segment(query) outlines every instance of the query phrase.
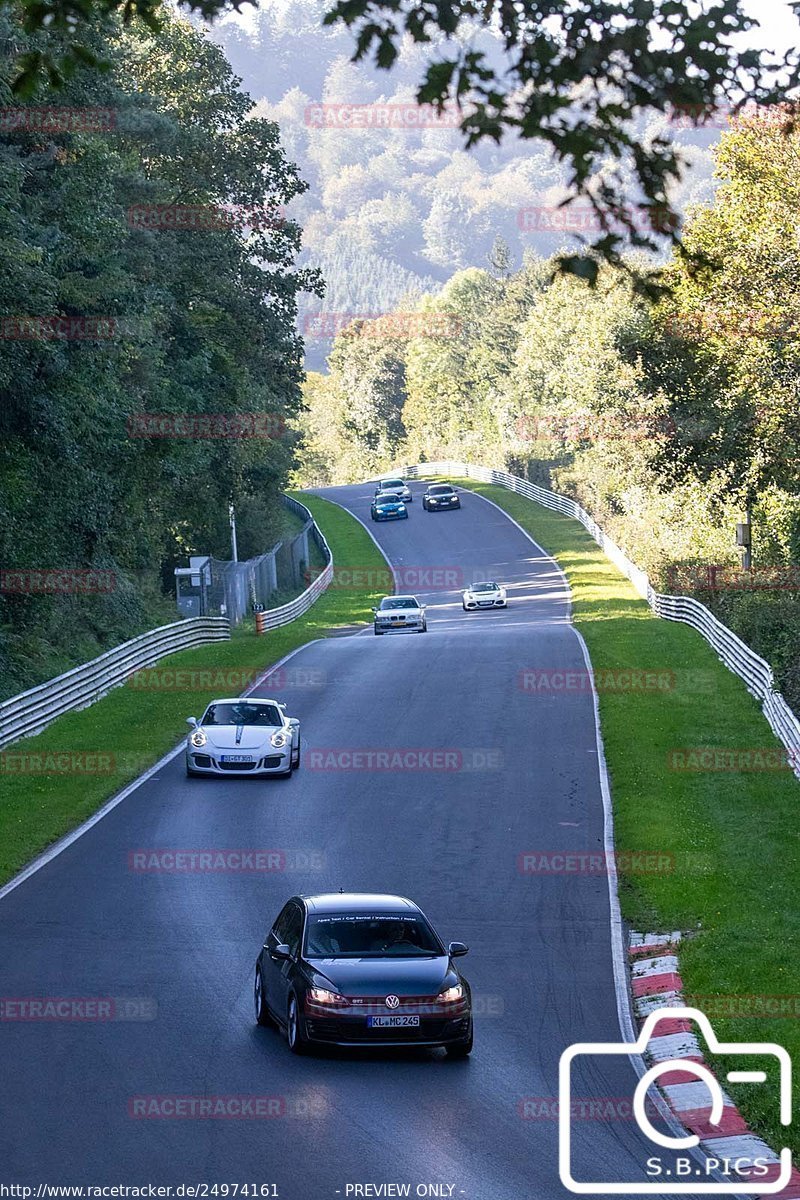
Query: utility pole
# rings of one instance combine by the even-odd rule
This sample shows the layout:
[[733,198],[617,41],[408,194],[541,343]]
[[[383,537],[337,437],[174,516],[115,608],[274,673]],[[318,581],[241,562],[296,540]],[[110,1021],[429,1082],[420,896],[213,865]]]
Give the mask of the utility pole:
[[238,556],[235,507],[232,502],[229,505],[229,519],[231,530],[232,558],[233,562],[238,562]]
[[743,570],[750,570],[752,566],[752,535],[751,512],[751,502],[748,498],[741,520],[737,525],[737,543],[741,549],[741,564]]

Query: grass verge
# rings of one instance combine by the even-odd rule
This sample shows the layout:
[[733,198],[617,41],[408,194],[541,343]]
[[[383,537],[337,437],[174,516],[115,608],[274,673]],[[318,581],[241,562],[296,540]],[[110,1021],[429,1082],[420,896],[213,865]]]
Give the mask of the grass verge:
[[[621,858],[620,897],[623,915],[633,928],[643,931],[690,931],[679,956],[686,997],[709,1016],[721,1040],[778,1042],[800,1063],[800,903],[800,860],[797,816],[800,785],[788,768],[767,770],[675,769],[672,751],[693,748],[747,750],[779,747],[756,701],[699,634],[686,625],[657,618],[578,522],[499,487],[461,479],[458,484],[492,500],[512,516],[563,567],[572,589],[574,620],[588,646],[598,689],[602,730],[612,790],[616,845]],[[779,1126],[776,1089],[733,1084],[729,1089],[752,1126],[776,1148],[788,1144],[800,1151],[800,1135]],[[638,873],[624,868],[625,853],[668,855],[669,869]],[[645,673],[661,676],[661,688],[647,690]],[[626,683],[629,672],[642,672],[642,687]]]
[[[240,693],[255,675],[299,646],[344,627],[371,621],[370,607],[385,590],[375,586],[387,574],[385,560],[361,525],[341,508],[319,497],[302,494],[301,500],[312,511],[332,550],[336,569],[346,585],[332,585],[304,616],[259,638],[249,622],[234,631],[231,640],[169,655],[139,676],[139,686],[121,686],[87,709],[61,717],[40,735],[21,741],[0,755],[2,795],[0,802],[0,883],[7,881],[36,854],[80,823],[176,744],[185,730],[185,717],[199,714],[214,695]],[[36,755],[47,769],[59,766],[53,756],[93,755],[83,760],[66,759],[69,768],[46,773],[34,769],[30,757]],[[344,568],[357,565],[363,572],[357,576],[347,575]],[[180,690],[173,685],[172,673],[181,670]]]

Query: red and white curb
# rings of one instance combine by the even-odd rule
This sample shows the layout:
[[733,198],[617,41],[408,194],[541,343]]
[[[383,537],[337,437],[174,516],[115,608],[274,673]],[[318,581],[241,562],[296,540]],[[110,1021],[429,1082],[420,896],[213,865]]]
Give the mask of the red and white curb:
[[[760,1160],[768,1165],[767,1172],[757,1177],[760,1184],[777,1179],[780,1171],[779,1155],[752,1132],[733,1101],[723,1090],[724,1106],[721,1121],[713,1126],[708,1122],[710,1103],[708,1087],[694,1075],[676,1068],[659,1076],[659,1087],[674,1115],[688,1131],[699,1137],[701,1149],[711,1158]],[[684,1007],[682,980],[679,973],[677,951],[682,935],[676,931],[669,934],[630,934],[629,949],[634,1013],[640,1028],[646,1018],[661,1008]],[[678,1059],[693,1063],[704,1063],[703,1052],[689,1020],[666,1018],[656,1026],[660,1035],[650,1039],[647,1049],[654,1063]],[[789,1184],[775,1195],[784,1200],[800,1199],[800,1171],[793,1169]],[[742,1181],[742,1193],[747,1194],[747,1182]]]

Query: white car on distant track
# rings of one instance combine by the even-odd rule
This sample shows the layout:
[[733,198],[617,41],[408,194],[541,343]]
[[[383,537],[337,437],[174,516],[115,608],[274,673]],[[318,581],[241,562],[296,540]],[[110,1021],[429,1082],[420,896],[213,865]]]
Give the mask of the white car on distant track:
[[294,768],[300,765],[300,727],[298,719],[285,716],[285,706],[276,700],[251,697],[212,700],[200,721],[193,717],[186,719],[191,728],[186,745],[186,771],[189,776],[212,775],[290,776]]
[[427,632],[427,626],[425,609],[414,595],[391,595],[383,598],[377,608],[373,608],[374,616],[374,635],[381,635],[387,632],[410,630],[420,632]]
[[375,492],[376,496],[380,491],[386,491],[399,492],[404,502],[410,504],[413,500],[413,496],[411,490],[402,478],[396,476],[382,479],[377,483]]
[[462,595],[462,606],[465,611],[472,611],[480,609],[501,608],[507,607],[507,594],[505,588],[493,581],[484,581],[475,583],[464,591]]

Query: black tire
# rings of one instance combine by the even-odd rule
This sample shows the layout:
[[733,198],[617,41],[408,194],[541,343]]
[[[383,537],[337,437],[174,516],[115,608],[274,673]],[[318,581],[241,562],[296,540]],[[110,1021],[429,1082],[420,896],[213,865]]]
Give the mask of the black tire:
[[301,740],[298,736],[298,742],[296,755],[293,762],[293,768],[296,769],[300,767],[301,759]]
[[427,624],[428,623],[424,622],[420,630],[421,633],[426,633],[427,631]]
[[406,512],[404,513],[404,518],[402,519],[408,519],[409,514]]
[[456,1060],[466,1058],[471,1054],[473,1047],[473,1030],[471,1025],[468,1038],[461,1041],[449,1044],[445,1047],[448,1058]]
[[201,773],[194,770],[189,766],[187,761],[185,768],[187,778],[195,778],[200,777]]
[[296,995],[293,992],[290,996],[287,1012],[287,1037],[290,1049],[294,1054],[301,1055],[307,1054],[309,1050],[309,1043],[303,1027],[302,1017],[299,1012],[299,1007]]
[[254,1003],[256,1023],[261,1026],[269,1026],[274,1024],[269,1012],[264,995],[262,972],[260,966],[256,967],[254,986]]
[[468,611],[467,606],[462,600],[462,608],[464,612]]
[[423,500],[422,504],[423,508],[423,511],[429,511],[428,505],[426,501]]
[[375,636],[382,636],[384,631],[379,630],[375,627],[374,632]]

